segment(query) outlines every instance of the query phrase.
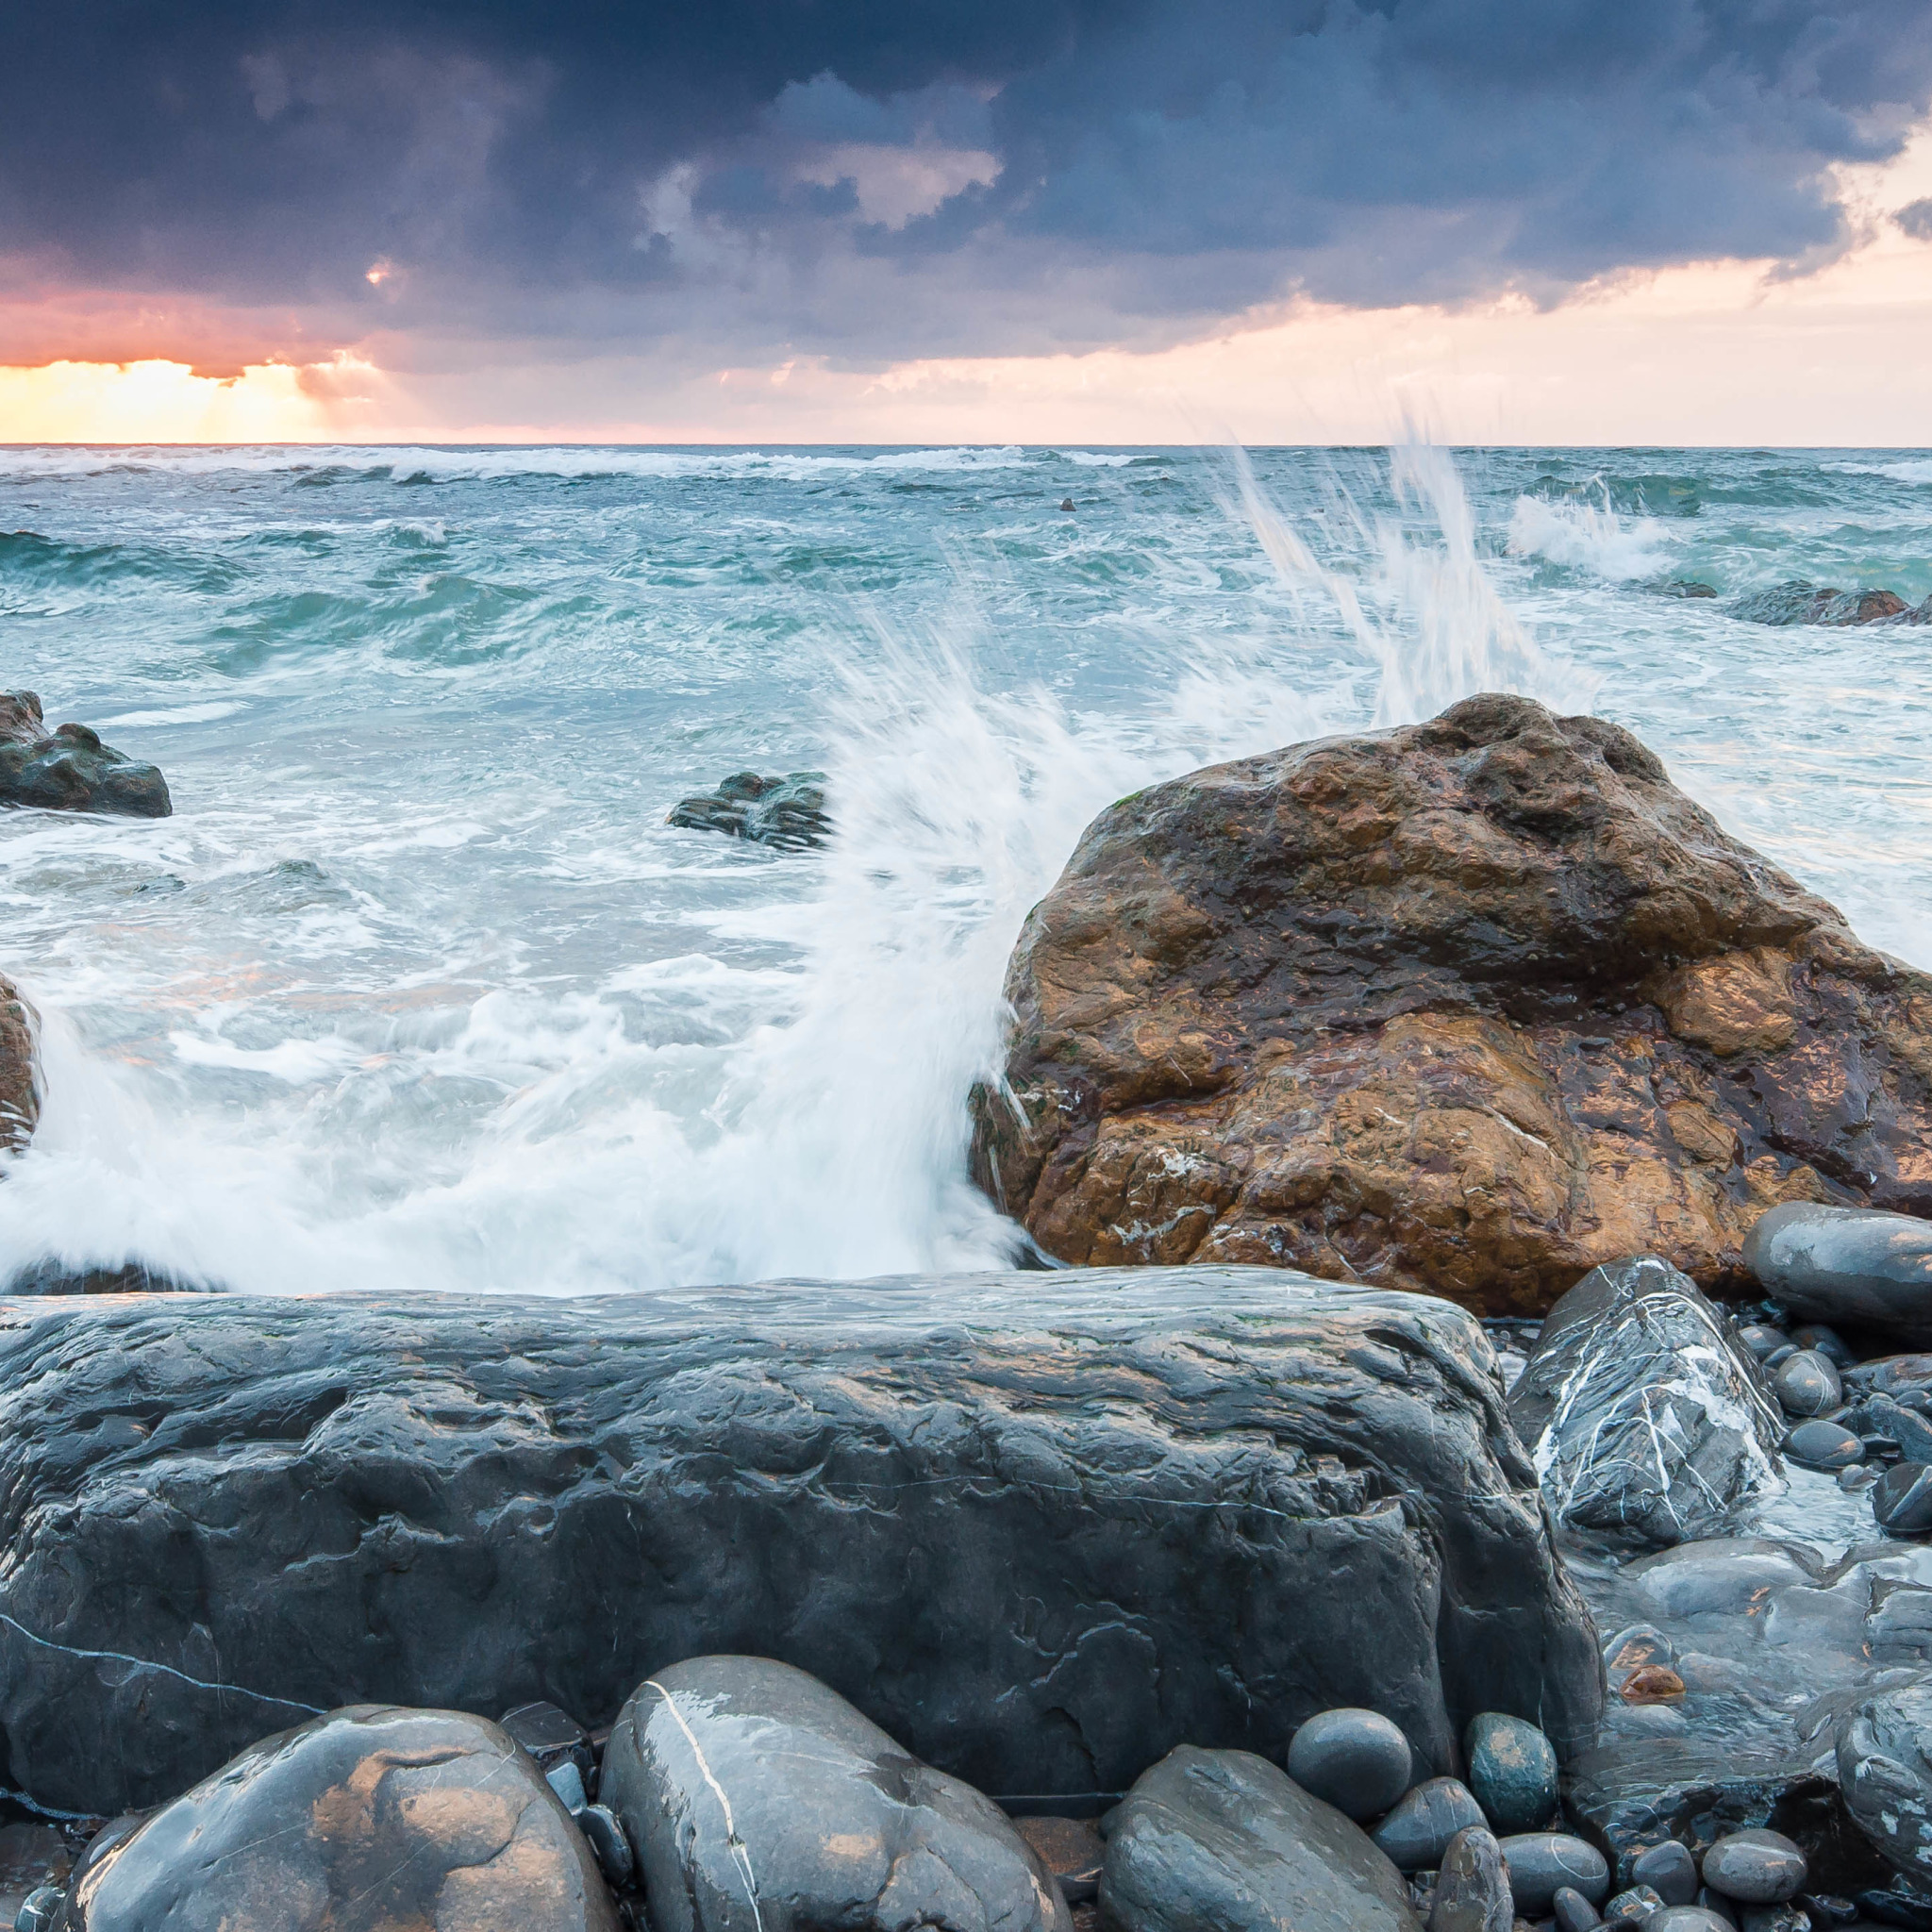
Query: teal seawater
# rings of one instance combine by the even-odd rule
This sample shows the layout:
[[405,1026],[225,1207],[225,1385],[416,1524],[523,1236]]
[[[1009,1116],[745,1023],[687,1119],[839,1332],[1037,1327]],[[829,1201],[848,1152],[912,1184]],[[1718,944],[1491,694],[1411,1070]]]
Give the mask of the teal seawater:
[[[0,819],[5,963],[47,1015],[43,1130],[0,1185],[0,1273],[37,1259],[149,1263],[242,1288],[599,1289],[1003,1264],[1013,1236],[965,1181],[965,1091],[997,1053],[999,980],[1013,936],[1094,810],[1141,783],[1299,738],[1424,715],[1470,690],[1507,687],[1628,724],[1732,829],[1838,902],[1874,944],[1932,964],[1931,627],[1773,628],[1736,616],[1732,600],[1791,578],[1932,597],[1932,456],[1900,452],[435,449],[0,450],[0,677],[167,771],[177,816],[156,825],[13,812]],[[828,851],[785,858],[664,825],[671,805],[735,770],[826,769],[841,834]],[[1690,602],[1662,592],[1688,578],[1720,594]]]

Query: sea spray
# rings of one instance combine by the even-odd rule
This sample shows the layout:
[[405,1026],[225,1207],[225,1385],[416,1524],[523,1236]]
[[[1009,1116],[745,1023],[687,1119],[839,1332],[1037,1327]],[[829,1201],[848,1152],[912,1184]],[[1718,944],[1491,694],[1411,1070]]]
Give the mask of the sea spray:
[[[1571,711],[1591,702],[1642,732],[1731,824],[1844,903],[1876,943],[1924,951],[1908,911],[1932,897],[1923,824],[1924,637],[1765,634],[1700,608],[1691,654],[1682,608],[1603,572],[1507,554],[1513,506],[1565,458],[1491,456],[1466,470],[1428,449],[1392,458],[1157,452],[391,452],[0,453],[5,518],[93,560],[58,582],[0,560],[15,671],[62,715],[110,721],[174,780],[178,817],[152,829],[20,814],[0,823],[0,891],[14,940],[6,961],[47,1013],[47,1124],[0,1182],[0,1271],[42,1259],[150,1266],[242,1288],[586,1291],[709,1280],[1005,1264],[1016,1239],[965,1176],[966,1090],[999,1062],[1001,977],[1013,938],[1094,813],[1120,794],[1212,760],[1427,713],[1473,688],[1512,687]],[[828,769],[838,836],[824,853],[777,858],[662,824],[675,799],[742,766]],[[1794,459],[1703,458],[1700,572],[1819,575],[1795,520],[1775,557],[1754,552]],[[1861,529],[1921,492],[1874,472],[1803,471],[1804,489],[1855,491]],[[1831,573],[1926,593],[1903,564]],[[458,577],[490,591],[453,607],[424,580]],[[1749,512],[1718,524],[1728,475]]]

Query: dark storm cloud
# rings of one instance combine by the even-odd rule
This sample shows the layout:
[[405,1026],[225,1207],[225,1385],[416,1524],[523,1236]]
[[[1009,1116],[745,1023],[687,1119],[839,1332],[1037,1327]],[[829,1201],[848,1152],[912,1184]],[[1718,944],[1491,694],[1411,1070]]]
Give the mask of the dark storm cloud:
[[1891,154],[1932,93],[1924,0],[711,0],[701,6],[211,5],[8,6],[0,90],[0,246],[18,278],[155,291],[303,317],[302,327],[543,338],[590,348],[677,335],[720,354],[787,346],[858,357],[1127,338],[1292,292],[1372,304],[1523,291],[1546,298],[1612,271],[1711,257],[1820,258],[1845,231],[1826,170]]

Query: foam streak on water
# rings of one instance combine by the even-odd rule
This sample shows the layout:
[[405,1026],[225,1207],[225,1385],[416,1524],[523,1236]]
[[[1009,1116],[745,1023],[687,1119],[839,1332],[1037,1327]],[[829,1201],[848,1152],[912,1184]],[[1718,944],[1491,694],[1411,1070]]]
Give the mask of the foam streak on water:
[[[1931,592],[1932,462],[1910,455],[1447,454],[1419,447],[1388,454],[1285,452],[495,450],[0,451],[0,684],[25,685],[170,774],[178,815],[157,825],[18,813],[0,819],[6,965],[45,1013],[43,1127],[0,1185],[0,1273],[46,1256],[107,1266],[130,1258],[239,1287],[580,1291],[788,1275],[1003,1266],[1016,1236],[966,1180],[966,1091],[997,1063],[1000,982],[1013,938],[1094,813],[1125,791],[1201,764],[1332,731],[1411,721],[1475,689],[1507,688],[1631,724],[1731,825],[1841,903],[1874,942],[1929,960],[1925,631],[1771,631],[1657,591],[1674,575],[1737,591],[1790,577]],[[662,824],[675,799],[740,768],[824,768],[839,836],[824,852],[781,858]]]

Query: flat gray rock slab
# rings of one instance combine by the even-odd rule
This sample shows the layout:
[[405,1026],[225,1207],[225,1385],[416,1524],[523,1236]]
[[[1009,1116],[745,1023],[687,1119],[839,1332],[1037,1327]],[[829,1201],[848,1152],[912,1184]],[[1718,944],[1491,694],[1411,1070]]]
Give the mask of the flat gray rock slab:
[[1562,1750],[1594,1727],[1602,1691],[1590,1615],[1549,1547],[1535,1476],[1507,1422],[1489,1344],[1472,1317],[1436,1298],[1341,1289],[1274,1270],[1194,1268],[758,1287],[569,1302],[367,1294],[312,1299],[182,1294],[0,1303],[0,1714],[7,1784],[54,1807],[107,1813],[169,1799],[259,1736],[352,1701],[501,1712],[537,1698],[605,1723],[644,1677],[691,1657],[721,1653],[776,1657],[828,1683],[919,1757],[992,1795],[1096,1807],[1181,1740],[1281,1757],[1300,1723],[1338,1702],[1374,1707],[1403,1726],[1421,1774],[1449,1770],[1459,1727],[1482,1709],[1539,1717]]
[[1792,1312],[1814,1320],[1876,1330],[1913,1346],[1932,1343],[1932,1220],[1877,1209],[1794,1202],[1771,1209],[1755,1224],[1743,1246],[1743,1261],[1770,1293]]
[[844,1932],[1072,1932],[1072,1916],[1051,1874],[1004,1814],[979,1792],[920,1763],[836,1693],[792,1667],[762,1658],[716,1657],[674,1665],[642,1684],[620,1714],[604,1758],[599,1798],[617,1811],[639,1858],[654,1932],[728,1932],[839,1926]]

